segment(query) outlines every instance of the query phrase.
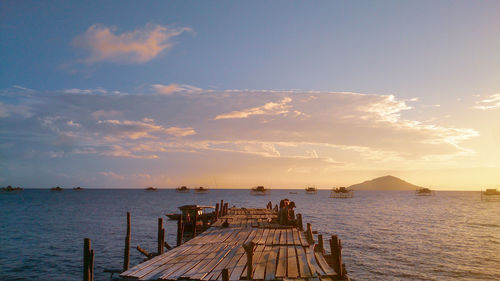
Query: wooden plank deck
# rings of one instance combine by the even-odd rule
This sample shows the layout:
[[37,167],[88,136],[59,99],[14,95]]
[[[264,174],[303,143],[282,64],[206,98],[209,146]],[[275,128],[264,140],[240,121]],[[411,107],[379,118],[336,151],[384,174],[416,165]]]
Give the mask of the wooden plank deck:
[[[276,211],[268,209],[229,208],[226,215],[219,218],[209,229],[183,244],[165,253],[133,267],[119,275],[122,280],[201,280],[205,281],[216,280],[222,280],[222,269],[228,269],[229,280],[234,281],[247,279],[247,256],[242,245],[251,241],[254,243],[252,264],[253,268],[252,280],[294,280],[329,281],[338,280],[336,273],[329,265],[321,253],[314,251],[314,245],[310,245],[302,231],[295,227],[285,226],[276,223],[278,215]],[[225,220],[229,223],[229,227],[221,227]]]

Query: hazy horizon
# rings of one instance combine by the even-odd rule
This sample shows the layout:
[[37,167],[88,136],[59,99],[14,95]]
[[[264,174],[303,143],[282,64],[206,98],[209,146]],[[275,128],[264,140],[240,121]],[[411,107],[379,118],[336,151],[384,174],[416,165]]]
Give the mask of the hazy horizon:
[[336,186],[347,186],[387,175],[393,175],[413,184],[437,190],[478,190],[498,187],[500,180],[500,125],[500,74],[500,2],[486,1],[376,1],[319,1],[315,4],[283,1],[261,2],[145,2],[139,6],[133,1],[107,2],[96,5],[75,1],[49,2],[1,1],[0,9],[0,184],[25,187],[80,186],[108,187],[195,186],[248,188],[257,185],[299,188],[310,185],[326,189]]

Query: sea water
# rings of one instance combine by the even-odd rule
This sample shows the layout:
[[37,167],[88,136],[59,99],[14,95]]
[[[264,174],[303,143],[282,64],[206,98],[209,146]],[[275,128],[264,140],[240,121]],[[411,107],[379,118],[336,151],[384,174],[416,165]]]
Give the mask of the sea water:
[[297,204],[296,213],[302,213],[304,223],[310,222],[313,228],[326,238],[334,234],[342,240],[343,250],[343,259],[350,277],[355,280],[500,280],[500,202],[489,202],[481,201],[479,192],[437,192],[432,196],[417,196],[411,191],[356,191],[354,197],[349,199],[339,199],[329,198],[329,190],[319,190],[317,194],[307,194],[302,190],[296,190],[297,194],[291,194],[289,190],[273,190],[266,196],[252,196],[248,190],[210,190],[207,194],[179,193],[174,190],[161,189],[157,191],[93,189],[56,191],[31,189],[18,192],[0,194],[0,280],[82,280],[83,238],[90,237],[95,254],[95,280],[109,280],[109,273],[104,273],[103,269],[121,269],[126,228],[126,212],[132,212],[131,266],[138,264],[144,258],[134,248],[138,245],[151,252],[156,251],[157,219],[162,216],[165,220],[166,240],[170,245],[175,245],[176,233],[176,222],[167,220],[164,214],[178,212],[177,206],[188,204],[214,205],[222,199],[231,206],[264,208],[269,200],[276,204],[286,197]]

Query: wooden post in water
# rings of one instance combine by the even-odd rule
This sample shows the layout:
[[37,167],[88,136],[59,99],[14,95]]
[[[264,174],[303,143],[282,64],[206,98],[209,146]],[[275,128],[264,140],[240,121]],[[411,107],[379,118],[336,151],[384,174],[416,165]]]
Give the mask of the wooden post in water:
[[123,267],[123,271],[125,271],[129,269],[130,259],[130,251],[131,231],[131,216],[129,212],[127,212],[127,227],[125,240],[124,255]]
[[322,253],[324,253],[323,235],[322,234],[318,234],[318,251]]
[[303,231],[304,229],[303,230],[302,214],[298,213],[300,214],[295,215],[297,216],[297,223],[300,230]]
[[249,280],[253,279],[252,278],[253,266],[253,260],[252,262],[253,256],[253,249],[255,245],[255,243],[254,242],[250,242],[246,244],[243,244],[243,247],[246,253],[247,259],[247,275],[246,279]]
[[180,246],[182,244],[183,236],[183,224],[182,213],[178,220],[177,231],[177,246]]
[[224,200],[221,200],[220,205],[220,210],[219,217],[222,217],[223,215]]
[[219,216],[219,203],[216,203],[215,212],[215,219],[216,221]]
[[332,235],[332,237],[330,241],[330,246],[333,263],[333,267],[338,276],[343,276],[343,271],[341,253],[341,249],[342,249],[341,245],[341,241],[336,235]]
[[94,252],[91,248],[91,242],[89,238],[85,238],[84,240],[84,244],[83,255],[84,255],[83,260],[83,280],[86,281],[93,281],[93,277],[94,257]]
[[157,254],[160,255],[164,253],[164,235],[163,224],[163,220],[162,218],[158,218],[158,231],[157,235],[158,239],[157,244]]
[[314,244],[314,239],[312,231],[311,224],[309,223],[307,223],[307,227],[306,234],[307,239],[310,244]]
[[227,215],[228,209],[228,203],[225,203],[224,206],[224,215]]
[[192,238],[196,237],[197,233],[197,227],[198,215],[198,211],[196,208],[195,213],[194,219],[193,230],[193,234]]
[[224,268],[222,271],[222,281],[229,281],[229,272],[227,268]]

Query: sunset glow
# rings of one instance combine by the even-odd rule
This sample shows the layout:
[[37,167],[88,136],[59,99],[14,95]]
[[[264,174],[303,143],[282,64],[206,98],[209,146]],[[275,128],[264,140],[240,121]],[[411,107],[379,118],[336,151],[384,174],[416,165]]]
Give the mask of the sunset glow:
[[[425,1],[417,8],[386,1],[383,9],[369,9],[370,4],[328,3],[328,8],[318,9],[303,3],[273,1],[258,10],[243,3],[229,3],[223,8],[204,3],[195,9],[182,2],[162,3],[165,7],[136,15],[130,4],[120,6],[120,17],[105,16],[114,12],[115,6],[94,7],[46,7],[41,3],[2,2],[1,6],[0,45],[0,183],[36,188],[55,186],[72,186],[126,188],[151,186],[168,187],[204,185],[213,188],[244,188],[261,185],[272,188],[303,188],[308,185],[324,188],[346,186],[384,175],[394,175],[417,185],[446,190],[475,190],[498,187],[500,183],[500,2]],[[352,17],[341,16],[346,10]]]

